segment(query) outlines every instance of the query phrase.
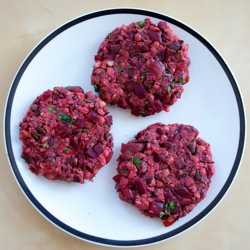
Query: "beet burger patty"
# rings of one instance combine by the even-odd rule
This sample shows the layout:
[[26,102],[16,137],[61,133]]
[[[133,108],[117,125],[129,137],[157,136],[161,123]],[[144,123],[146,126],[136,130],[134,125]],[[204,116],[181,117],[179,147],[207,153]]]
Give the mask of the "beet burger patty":
[[20,124],[20,139],[23,143],[21,156],[29,165],[30,170],[36,174],[42,175],[47,178],[54,180],[58,179],[70,182],[77,182],[82,183],[86,180],[92,180],[100,168],[101,168],[109,162],[112,156],[113,139],[110,130],[112,123],[112,118],[109,114],[105,103],[90,92],[85,93],[80,87],[76,86],[72,87],[56,87],[52,90],[48,90],[38,96],[29,108],[27,113]]
[[91,82],[101,99],[108,103],[116,105],[124,109],[131,109],[131,113],[136,116],[148,116],[159,112],[163,110],[168,111],[170,106],[174,104],[181,95],[183,91],[183,85],[189,81],[189,75],[188,68],[190,64],[190,60],[188,54],[188,45],[178,38],[173,32],[172,28],[164,21],[160,21],[157,25],[153,24],[149,18],[139,22],[134,22],[127,26],[123,25],[117,28],[107,35],[107,36],[101,44],[95,57],[95,63],[91,78]]
[[188,125],[178,124],[165,125],[161,123],[157,123],[147,127],[147,128],[137,134],[135,139],[130,141],[126,144],[122,144],[121,153],[118,159],[117,175],[114,176],[115,186],[121,200],[125,201],[134,206],[143,214],[150,217],[157,217],[162,219],[165,226],[169,226],[177,220],[192,211],[197,204],[206,197],[207,192],[210,185],[211,179],[215,172],[210,145],[198,137],[198,131],[193,127]]

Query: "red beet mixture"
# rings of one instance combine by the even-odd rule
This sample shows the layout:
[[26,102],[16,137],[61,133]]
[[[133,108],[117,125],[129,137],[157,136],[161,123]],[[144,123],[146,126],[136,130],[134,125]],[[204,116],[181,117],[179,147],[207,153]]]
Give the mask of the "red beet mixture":
[[112,124],[112,118],[109,114],[105,103],[90,92],[85,93],[80,87],[76,86],[72,87],[56,87],[52,90],[48,90],[43,93],[33,102],[23,120],[20,124],[20,139],[23,143],[21,156],[29,165],[30,170],[36,174],[42,175],[47,178],[53,180],[57,179],[72,182],[84,183],[84,180],[92,180],[101,168],[109,162],[113,154],[112,148],[113,146],[113,138],[110,132],[110,128]]
[[199,202],[205,198],[211,182],[211,178],[215,172],[210,145],[200,138],[199,139],[197,129],[189,125],[177,124],[165,125],[161,123],[157,123],[147,127],[147,128],[137,134],[135,139],[130,141],[126,144],[122,144],[117,168],[118,174],[114,176],[115,186],[121,200],[125,201],[134,206],[143,214],[147,216],[161,218],[165,226],[169,226],[179,219],[192,211]]
[[131,109],[131,114],[138,116],[148,116],[159,112],[163,110],[168,111],[170,106],[174,104],[181,95],[184,89],[183,85],[189,81],[189,75],[188,68],[190,64],[190,60],[188,54],[188,45],[174,34],[172,29],[165,21],[160,21],[157,25],[153,24],[149,18],[139,22],[134,22],[127,26],[123,25],[109,33],[100,46],[95,58],[95,62],[91,78],[91,82],[101,99],[108,103],[117,105],[124,109]]

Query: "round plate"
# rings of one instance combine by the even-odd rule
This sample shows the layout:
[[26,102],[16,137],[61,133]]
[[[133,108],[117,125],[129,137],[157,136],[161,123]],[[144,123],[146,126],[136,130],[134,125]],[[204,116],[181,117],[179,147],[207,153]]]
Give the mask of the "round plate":
[[[162,14],[146,10],[132,9],[108,9],[84,15],[73,20],[63,25],[50,34],[36,46],[23,63],[17,73],[12,84],[7,100],[5,112],[4,129],[6,150],[12,170],[18,184],[30,202],[45,218],[64,231],[76,237],[93,243],[111,246],[138,246],[151,244],[165,240],[177,235],[186,230],[201,220],[217,205],[228,190],[236,175],[242,157],[245,141],[245,117],[243,103],[238,86],[229,68],[223,59],[213,46],[203,37],[190,27],[175,19]],[[181,99],[170,108],[170,112],[164,112],[148,117],[133,117],[129,111],[109,106],[110,112],[113,116],[113,125],[111,131],[114,137],[114,155],[110,163],[101,170],[92,182],[81,184],[47,180],[43,177],[34,175],[28,170],[28,166],[20,156],[22,144],[19,139],[19,124],[33,100],[45,90],[58,86],[79,85],[86,91],[94,90],[90,83],[90,78],[94,61],[94,57],[100,44],[109,32],[123,24],[127,25],[134,21],[140,21],[149,16],[154,23],[164,19],[173,28],[174,32],[190,46],[189,53],[191,59],[190,74],[190,82],[186,85]],[[192,212],[169,227],[164,227],[159,219],[154,219],[143,216],[132,206],[119,200],[112,177],[116,174],[117,158],[120,152],[120,145],[131,139],[138,132],[154,122],[191,124],[200,131],[200,137],[211,144],[216,171],[206,198],[196,206]]]

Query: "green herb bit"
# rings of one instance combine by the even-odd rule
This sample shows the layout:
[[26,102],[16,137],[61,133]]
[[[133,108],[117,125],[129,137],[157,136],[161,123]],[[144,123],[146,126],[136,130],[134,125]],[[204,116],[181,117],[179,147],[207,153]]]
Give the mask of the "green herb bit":
[[37,134],[32,134],[32,136],[37,142],[40,138],[41,137],[37,135]]
[[169,95],[171,91],[171,87],[169,86],[167,86],[167,92]]
[[142,163],[142,160],[140,158],[133,156],[131,157],[133,158],[131,158],[134,165],[136,166]]
[[86,133],[89,133],[89,129],[85,128],[82,130]]
[[68,147],[64,147],[63,151],[67,152],[69,149]]
[[54,113],[56,113],[56,110],[52,107],[48,107],[48,110]]
[[179,81],[175,78],[172,80],[177,83]]
[[170,77],[171,75],[171,73],[166,73],[165,76]]
[[71,86],[66,86],[65,89],[70,90],[71,88]]
[[67,182],[69,184],[71,184],[71,180],[68,179]]
[[182,76],[181,81],[182,84],[185,84],[186,83],[186,79],[185,76]]
[[175,209],[175,205],[174,201],[171,201],[168,205],[168,203],[165,204],[164,209],[165,213],[169,215],[171,211]]
[[174,210],[175,209],[175,205],[174,201],[171,201],[169,204],[169,206],[170,210]]
[[120,170],[120,174],[125,174],[128,170],[125,168],[124,168]]
[[61,121],[62,120],[67,122],[70,123],[72,122],[72,120],[71,116],[64,113],[60,113],[62,114],[58,116],[58,121]]
[[76,119],[71,119],[71,122],[70,123],[72,124],[76,122]]
[[48,144],[47,143],[43,143],[42,146],[43,147],[45,148]]
[[161,218],[166,214],[164,212],[160,212],[159,217]]
[[131,65],[129,65],[128,64],[127,69],[131,69]]
[[97,91],[99,87],[98,84],[94,83],[96,84],[93,85],[95,90]]
[[118,71],[121,72],[125,71],[124,70],[122,67],[118,67]]
[[164,207],[165,212],[168,211],[168,203],[166,203]]
[[145,20],[140,21],[142,22],[136,22],[135,25],[137,28],[143,28],[145,24]]
[[144,27],[145,23],[145,20],[142,20],[139,24],[139,25],[141,28]]
[[110,32],[107,36],[108,39],[111,39],[111,34]]
[[145,69],[140,77],[142,79],[144,79],[145,78],[147,74],[147,73]]

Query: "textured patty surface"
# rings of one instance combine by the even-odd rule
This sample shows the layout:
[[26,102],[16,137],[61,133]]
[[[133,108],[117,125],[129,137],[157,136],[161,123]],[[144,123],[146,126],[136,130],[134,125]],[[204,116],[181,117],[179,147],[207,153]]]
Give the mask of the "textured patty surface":
[[116,105],[124,109],[131,109],[131,113],[136,116],[148,116],[159,112],[163,110],[168,111],[170,106],[174,104],[181,95],[184,89],[183,85],[189,81],[189,74],[188,69],[190,64],[190,60],[188,54],[188,45],[182,40],[177,37],[170,26],[169,27],[165,21],[161,21],[156,25],[148,18],[140,22],[134,22],[127,26],[123,25],[117,28],[107,35],[107,36],[101,44],[95,57],[95,62],[91,78],[91,82],[101,99],[108,103]]
[[92,180],[99,170],[110,161],[113,153],[113,138],[110,132],[110,128],[112,124],[112,116],[108,113],[106,105],[104,102],[90,92],[84,93],[81,87],[75,86],[70,87],[56,87],[52,90],[48,90],[38,96],[29,108],[27,113],[20,124],[20,139],[23,143],[21,156],[29,165],[30,170],[36,174],[42,175],[47,178],[54,180],[58,179],[70,182],[77,182],[82,183],[86,180]]
[[199,139],[197,129],[190,125],[176,124],[165,125],[161,123],[156,123],[151,125],[136,135],[135,139],[130,141],[126,144],[122,144],[121,149],[121,153],[118,159],[118,165],[117,169],[118,173],[114,178],[116,185],[116,189],[119,194],[120,199],[129,203],[137,208],[142,214],[152,217],[160,217],[163,221],[164,225],[168,226],[172,224],[181,217],[191,212],[198,203],[205,198],[211,181],[211,177],[215,174],[215,169],[209,144],[200,138]]

